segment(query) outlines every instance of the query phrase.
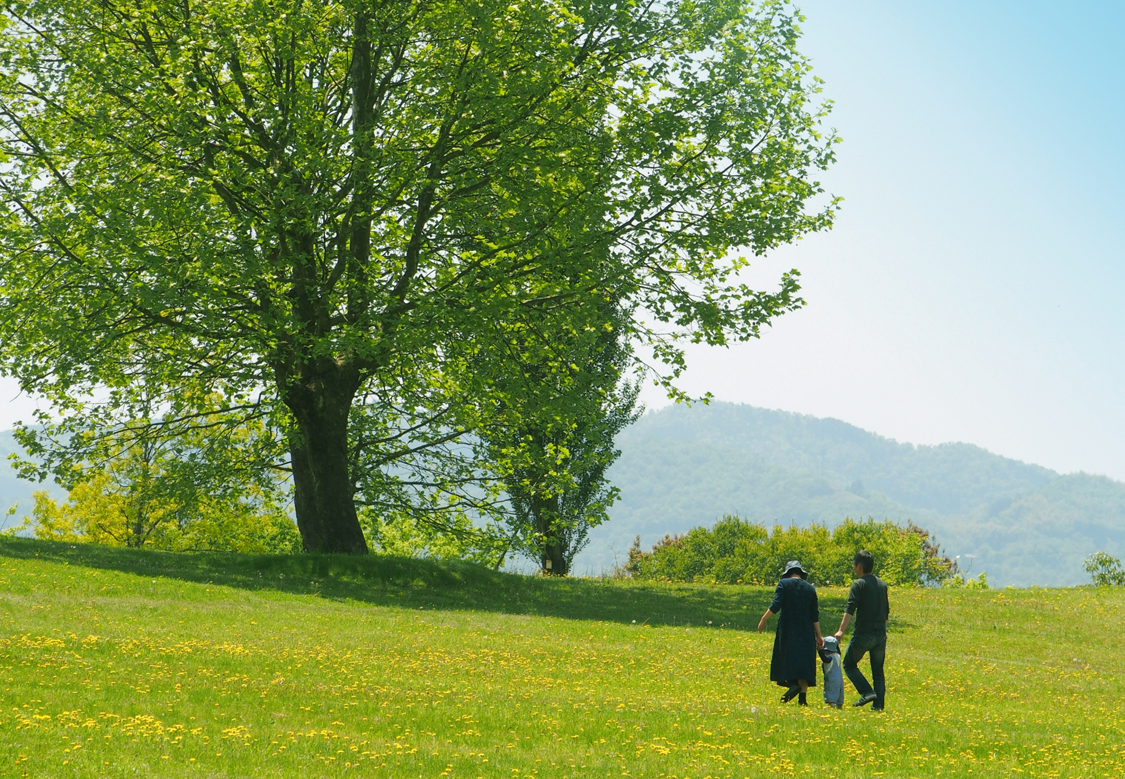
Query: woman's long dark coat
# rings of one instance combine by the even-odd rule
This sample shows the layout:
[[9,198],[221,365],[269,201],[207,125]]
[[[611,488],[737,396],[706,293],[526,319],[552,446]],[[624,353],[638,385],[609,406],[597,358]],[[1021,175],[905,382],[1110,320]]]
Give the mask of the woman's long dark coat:
[[780,580],[770,610],[779,615],[775,636],[770,672],[770,680],[788,687],[800,679],[808,681],[811,686],[815,686],[817,659],[814,624],[819,622],[819,608],[815,587],[803,579],[792,577]]

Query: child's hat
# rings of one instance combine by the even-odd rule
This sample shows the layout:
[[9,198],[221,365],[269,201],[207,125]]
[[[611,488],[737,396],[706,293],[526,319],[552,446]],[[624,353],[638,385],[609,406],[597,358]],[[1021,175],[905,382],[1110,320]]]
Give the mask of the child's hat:
[[833,636],[828,636],[823,639],[824,643],[823,649],[828,652],[834,653],[838,653],[840,652],[838,640]]

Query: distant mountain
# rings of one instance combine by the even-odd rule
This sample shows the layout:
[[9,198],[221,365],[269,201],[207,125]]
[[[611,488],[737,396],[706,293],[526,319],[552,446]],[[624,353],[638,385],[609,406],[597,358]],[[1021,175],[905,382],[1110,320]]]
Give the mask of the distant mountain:
[[912,521],[932,531],[951,555],[975,555],[961,560],[974,574],[984,569],[995,585],[1068,585],[1088,581],[1080,563],[1094,551],[1125,554],[1125,484],[1085,474],[1062,476],[1048,469],[1002,457],[965,443],[917,446],[887,439],[840,421],[725,403],[674,407],[647,414],[618,438],[622,456],[608,474],[622,492],[622,499],[611,511],[611,522],[591,533],[591,544],[576,562],[576,572],[597,572],[623,559],[637,534],[646,548],[667,533],[682,533],[697,525],[709,526],[725,512],[768,524],[838,524],[845,516]]
[[1055,586],[1088,583],[1090,578],[1082,569],[1082,561],[1093,552],[1105,551],[1119,558],[1125,557],[1125,485],[1102,476],[1094,476],[1080,473],[1058,477],[1040,488],[1011,500],[979,506],[966,515],[943,517],[941,523],[935,523],[947,548],[975,552],[974,571],[987,570],[991,581],[1001,584],[1029,585],[1034,584]]

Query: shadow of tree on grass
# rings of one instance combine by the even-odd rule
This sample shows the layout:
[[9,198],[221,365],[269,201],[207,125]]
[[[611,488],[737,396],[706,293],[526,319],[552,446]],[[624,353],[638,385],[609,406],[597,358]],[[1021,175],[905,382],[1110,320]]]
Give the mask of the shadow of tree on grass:
[[[378,606],[490,612],[636,624],[689,626],[752,631],[772,599],[772,588],[742,586],[647,582],[613,579],[539,577],[494,571],[473,563],[372,555],[361,557],[341,555],[244,555],[233,553],[177,553],[0,537],[0,556],[19,559],[35,559],[151,577],[159,577],[259,591],[270,591],[360,602]],[[822,627],[827,634],[833,630],[846,600],[839,590],[820,596]]]

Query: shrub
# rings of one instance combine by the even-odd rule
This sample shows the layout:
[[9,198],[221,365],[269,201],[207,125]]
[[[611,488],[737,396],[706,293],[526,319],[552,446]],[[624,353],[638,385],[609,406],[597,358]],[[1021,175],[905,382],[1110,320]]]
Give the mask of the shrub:
[[1094,586],[1125,586],[1125,571],[1122,567],[1121,561],[1104,552],[1098,552],[1088,557],[1084,562],[1084,568],[1091,577]]
[[942,582],[943,587],[971,589],[989,589],[986,572],[982,571],[980,575],[975,578],[967,578],[957,575],[951,576]]
[[300,535],[294,523],[278,505],[259,492],[247,498],[218,499],[202,495],[185,504],[138,499],[135,492],[114,491],[105,475],[100,475],[76,485],[62,504],[51,499],[46,491],[35,492],[33,511],[13,533],[30,530],[38,539],[117,546],[141,547],[177,552],[226,551],[252,554],[295,553],[301,549]]
[[875,572],[890,584],[936,584],[955,575],[956,565],[941,553],[926,531],[913,525],[903,528],[889,521],[847,519],[833,531],[818,523],[808,528],[774,526],[771,533],[761,524],[748,522],[735,515],[725,515],[712,529],[694,528],[685,535],[666,536],[648,552],[641,551],[639,536],[630,550],[624,573],[635,578],[678,581],[762,584],[776,583],[787,560],[800,560],[807,569],[814,584],[844,584],[852,580],[854,553],[860,549],[869,549],[876,558]]

